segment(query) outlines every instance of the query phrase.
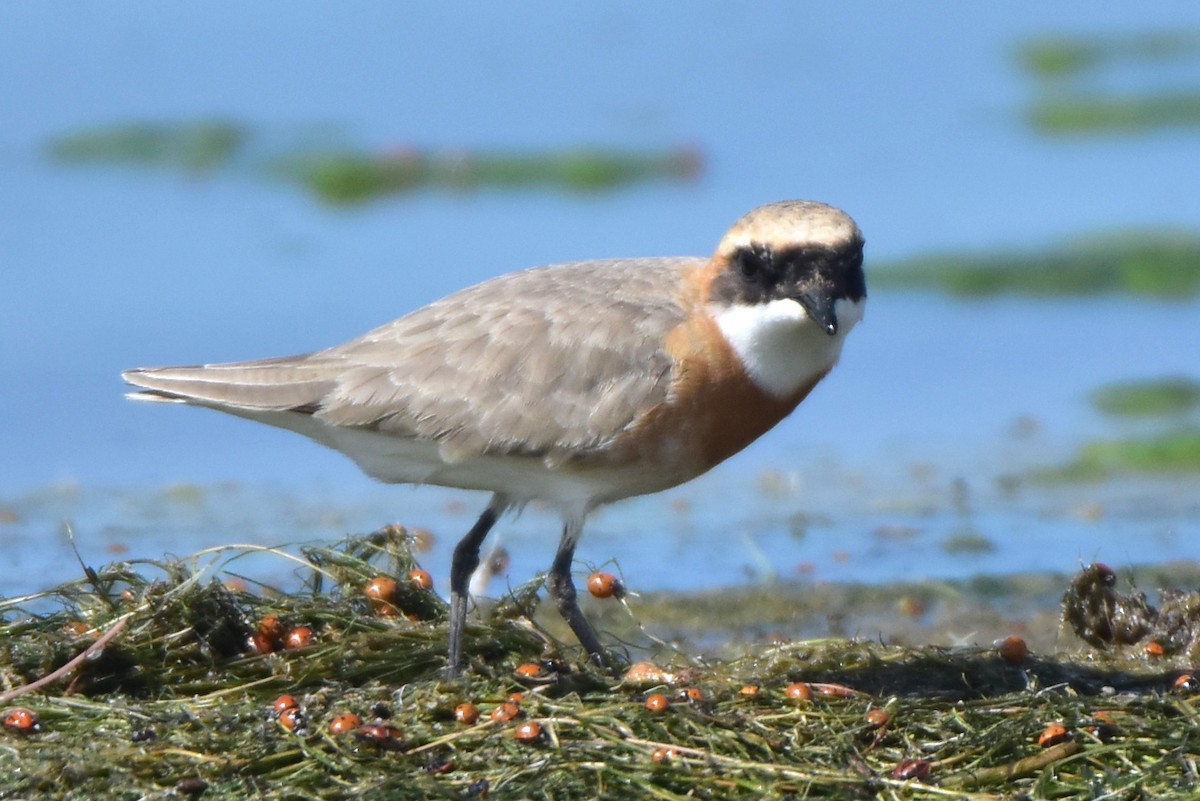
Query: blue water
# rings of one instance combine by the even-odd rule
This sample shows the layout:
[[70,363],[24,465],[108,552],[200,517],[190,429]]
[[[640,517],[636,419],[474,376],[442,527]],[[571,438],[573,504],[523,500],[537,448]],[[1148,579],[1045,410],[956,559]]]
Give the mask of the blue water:
[[[756,13],[722,3],[620,3],[574,11],[558,3],[477,6],[295,3],[174,5],[120,3],[5,4],[0,10],[0,430],[0,559],[18,567],[7,595],[77,576],[61,527],[71,520],[85,561],[181,554],[235,540],[273,543],[334,537],[394,520],[433,527],[443,542],[427,559],[436,571],[483,498],[469,494],[373,486],[339,456],[294,436],[198,410],[140,407],[122,400],[118,371],[131,366],[254,358],[325,347],[487,276],[539,263],[612,255],[705,254],[741,213],[765,201],[803,195],[847,208],[867,233],[869,263],[931,251],[1052,243],[1081,234],[1141,226],[1196,228],[1200,220],[1198,137],[1188,132],[1062,141],[1037,138],[1019,120],[1036,87],[1015,69],[1011,53],[1022,38],[1049,32],[1083,34],[1200,27],[1200,8],[1190,1],[1125,7],[1090,4],[766,4]],[[1114,432],[1086,406],[1086,393],[1105,381],[1200,371],[1200,305],[1119,299],[958,302],[930,294],[876,292],[839,368],[790,421],[699,483],[606,510],[590,529],[579,556],[595,563],[615,557],[635,588],[715,586],[790,574],[805,561],[818,579],[951,575],[1033,568],[1068,570],[1093,557],[1121,563],[1200,557],[1197,487],[1186,482],[1002,495],[995,477],[1066,458],[1084,438]],[[140,169],[66,167],[45,157],[48,140],[84,127],[141,120],[181,121],[218,116],[244,122],[266,143],[334,136],[372,148],[699,147],[707,166],[698,184],[645,186],[589,197],[542,191],[419,194],[351,210],[331,209],[245,168],[199,178]],[[544,568],[555,521],[532,510],[499,531],[513,552],[513,581]],[[937,543],[968,522],[1000,544],[990,556],[948,557]],[[1200,87],[1200,63],[1164,66],[1162,81]],[[956,477],[972,490],[969,521],[950,502]],[[880,538],[892,526],[917,530],[911,541]],[[801,511],[816,521],[798,538],[793,518]],[[762,494],[763,472],[788,491]],[[1104,82],[1155,80],[1118,72]]]

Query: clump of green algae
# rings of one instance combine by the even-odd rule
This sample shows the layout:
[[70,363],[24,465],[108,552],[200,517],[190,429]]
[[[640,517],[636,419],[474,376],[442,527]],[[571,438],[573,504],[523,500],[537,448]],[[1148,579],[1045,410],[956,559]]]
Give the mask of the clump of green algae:
[[[1150,661],[1140,649],[1105,648],[1080,658],[1036,653],[1006,662],[993,647],[910,648],[842,639],[758,645],[729,660],[660,652],[661,675],[641,683],[604,675],[544,632],[534,616],[538,585],[520,588],[469,628],[467,676],[451,682],[440,678],[446,611],[438,598],[405,583],[395,606],[405,614],[381,616],[362,595],[363,585],[380,572],[403,577],[413,564],[402,529],[394,528],[332,548],[307,548],[299,559],[310,575],[305,589],[297,593],[251,592],[206,578],[195,562],[112,566],[32,598],[0,602],[0,679],[7,691],[57,668],[119,622],[125,627],[110,644],[56,684],[2,704],[28,706],[42,717],[39,733],[0,732],[0,787],[13,797],[136,798],[203,794],[203,798],[357,798],[381,792],[395,798],[630,798],[945,797],[1065,796],[1086,792],[1145,796],[1196,791],[1194,739],[1185,736],[1196,718],[1191,690],[1171,691],[1179,660]],[[271,614],[315,629],[314,643],[295,650],[254,654],[241,640]],[[334,734],[329,723],[346,711],[397,729],[387,741],[363,732]],[[304,724],[288,731],[270,711],[279,694],[290,693],[303,711]],[[1073,738],[1053,748],[1040,748],[1036,739],[1049,722],[1062,722]],[[491,721],[489,712],[518,692],[521,717],[509,722]],[[466,701],[480,706],[481,723],[461,724],[454,709]],[[654,691],[670,698],[666,712],[652,712],[643,701]],[[542,732],[526,742],[515,737],[519,724],[537,722]],[[538,678],[521,678],[513,670],[524,661],[542,666]],[[813,699],[794,700],[787,688],[807,682]]]

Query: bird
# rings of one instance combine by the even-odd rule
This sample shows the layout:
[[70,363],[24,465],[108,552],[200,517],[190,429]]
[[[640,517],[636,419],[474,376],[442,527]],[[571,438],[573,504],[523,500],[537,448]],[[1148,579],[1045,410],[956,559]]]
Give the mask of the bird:
[[674,487],[700,475],[747,446],[790,414],[838,362],[845,338],[864,315],[863,234],[847,212],[812,200],[787,200],[759,206],[735,221],[709,257],[649,257],[576,261],[520,270],[462,289],[340,345],[302,355],[227,363],[132,369],[122,374],[136,400],[173,402],[205,407],[297,432],[348,456],[368,475],[382,482],[437,485],[492,493],[485,509],[452,551],[446,676],[460,675],[471,578],[485,537],[501,515],[535,500],[560,513],[563,531],[545,581],[547,592],[591,660],[613,669],[615,662],[580,609],[570,569],[588,513],[609,503]]

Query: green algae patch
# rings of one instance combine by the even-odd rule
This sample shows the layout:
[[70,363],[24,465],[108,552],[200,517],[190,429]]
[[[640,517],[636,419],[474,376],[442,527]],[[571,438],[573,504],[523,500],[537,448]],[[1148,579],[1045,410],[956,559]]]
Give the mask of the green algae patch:
[[207,172],[227,164],[246,142],[248,131],[238,124],[220,120],[173,123],[134,123],[87,129],[54,139],[47,148],[52,158],[60,162],[76,164],[118,164],[181,169],[191,172]]
[[1149,418],[1182,416],[1200,410],[1200,381],[1180,376],[1152,380],[1120,382],[1101,387],[1092,394],[1090,399],[1093,407],[1104,414],[1116,417],[1138,417]]
[[1037,252],[973,253],[931,255],[878,266],[871,273],[872,288],[895,289],[935,289],[960,297],[979,298],[1006,295],[1057,297],[1123,294],[1178,300],[1194,297],[1200,289],[1200,236],[1182,233],[1143,233],[1098,238],[1094,241]]
[[1150,437],[1091,442],[1084,445],[1073,461],[1060,467],[1036,471],[1033,477],[1045,481],[1102,480],[1125,474],[1171,475],[1200,473],[1200,429],[1185,429]]
[[1075,77],[1101,68],[1123,63],[1144,64],[1162,64],[1200,57],[1200,36],[1190,32],[1176,31],[1148,31],[1112,36],[1083,37],[1047,36],[1034,38],[1021,44],[1016,51],[1017,62],[1025,72],[1040,79],[1061,79]]
[[1059,136],[1100,133],[1133,135],[1161,129],[1180,128],[1200,128],[1200,92],[1174,92],[1170,93],[1123,97],[1103,96],[1081,96],[1045,98],[1033,104],[1026,115],[1031,128],[1042,134]]
[[[1159,797],[1196,792],[1195,685],[1187,680],[1183,655],[1149,659],[1140,644],[1109,641],[1075,654],[1007,646],[904,646],[844,638],[757,643],[726,659],[661,648],[654,662],[609,675],[582,659],[578,648],[552,637],[538,622],[539,582],[532,582],[476,615],[467,629],[468,672],[456,680],[442,679],[446,605],[404,577],[414,567],[407,531],[392,527],[333,547],[267,551],[295,565],[304,585],[293,593],[265,587],[232,573],[242,548],[213,549],[184,561],[114,565],[34,596],[0,601],[0,712],[13,723],[0,728],[0,794],[16,798],[133,799],[590,798],[730,799],[859,798]],[[1100,632],[1116,580],[1094,565],[1073,581],[1049,579],[1044,587],[1083,609],[1089,632]],[[397,577],[398,591],[385,607],[362,592],[380,574]],[[310,628],[313,637],[293,649],[273,643],[286,628]],[[1046,744],[1045,728],[1061,723],[1064,740]]]
[[335,205],[359,204],[384,196],[427,189],[456,190],[555,188],[573,192],[588,193],[610,191],[623,186],[650,181],[691,181],[699,175],[702,160],[697,152],[687,148],[663,153],[644,153],[589,149],[542,153],[470,152],[436,152],[411,149],[388,154],[345,153],[281,159],[274,172],[309,189],[319,199]]

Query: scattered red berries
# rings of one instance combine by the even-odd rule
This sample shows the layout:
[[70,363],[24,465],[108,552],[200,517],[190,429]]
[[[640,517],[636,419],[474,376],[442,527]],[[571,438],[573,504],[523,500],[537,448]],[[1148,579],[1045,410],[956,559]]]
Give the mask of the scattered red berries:
[[408,573],[409,580],[421,589],[427,591],[433,589],[433,580],[431,574],[427,571],[420,568],[415,568]]
[[494,709],[491,714],[491,720],[498,722],[508,722],[518,717],[521,712],[520,708],[516,702],[508,701],[501,704]]
[[1039,746],[1043,748],[1047,748],[1069,740],[1071,736],[1067,729],[1059,723],[1049,724],[1039,736],[1037,740]]
[[543,731],[541,724],[536,721],[526,721],[517,726],[513,733],[513,738],[519,742],[530,744],[536,743],[542,737]]
[[305,626],[299,626],[289,631],[286,636],[284,644],[287,649],[297,649],[302,648],[310,644],[314,635],[312,628]]
[[6,729],[24,735],[39,733],[41,729],[40,719],[34,711],[23,707],[15,707],[6,712],[2,723]]
[[454,711],[455,718],[458,722],[469,725],[476,723],[479,717],[479,711],[476,705],[469,702],[458,704]]
[[330,721],[329,728],[330,733],[336,735],[346,734],[358,729],[364,724],[360,716],[351,712],[346,712],[337,715]]
[[999,642],[997,649],[1000,658],[1006,663],[1013,666],[1017,666],[1023,663],[1028,655],[1028,647],[1023,639],[1015,635],[1012,635]]
[[655,693],[648,696],[645,701],[645,706],[650,712],[657,713],[665,712],[670,707],[670,702],[666,695],[659,693]]
[[621,598],[624,594],[623,584],[611,573],[605,572],[593,572],[587,582],[589,592],[595,597],[603,599],[614,597]]
[[807,683],[799,682],[795,682],[788,685],[785,690],[786,697],[794,701],[809,701],[812,697],[812,693],[811,689]]

